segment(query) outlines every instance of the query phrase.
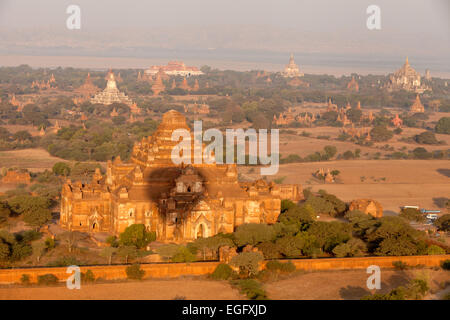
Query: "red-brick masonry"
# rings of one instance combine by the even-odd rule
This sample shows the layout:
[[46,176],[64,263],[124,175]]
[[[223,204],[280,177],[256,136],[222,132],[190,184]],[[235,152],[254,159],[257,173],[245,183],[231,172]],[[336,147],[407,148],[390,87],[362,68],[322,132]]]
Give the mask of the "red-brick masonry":
[[[372,265],[376,265],[382,268],[393,268],[393,262],[397,261],[401,261],[410,266],[438,267],[442,261],[450,259],[450,255],[428,255],[424,256],[400,256],[378,257],[336,258],[300,259],[291,259],[290,261],[295,265],[298,270],[312,271],[321,270],[364,269]],[[172,263],[157,263],[141,264],[141,268],[146,272],[144,278],[173,278],[181,276],[203,275],[212,273],[220,262],[215,262]],[[54,274],[60,281],[64,281],[71,275],[66,273],[67,267],[42,267],[37,268],[24,268],[0,269],[0,284],[20,283],[20,280],[23,274],[29,275],[31,282],[37,282],[38,275],[50,274]],[[80,266],[81,272],[85,272],[90,269],[96,278],[101,278],[107,280],[122,279],[126,279],[126,268],[128,265],[106,265],[102,266]],[[264,261],[261,266],[262,268],[268,261]]]

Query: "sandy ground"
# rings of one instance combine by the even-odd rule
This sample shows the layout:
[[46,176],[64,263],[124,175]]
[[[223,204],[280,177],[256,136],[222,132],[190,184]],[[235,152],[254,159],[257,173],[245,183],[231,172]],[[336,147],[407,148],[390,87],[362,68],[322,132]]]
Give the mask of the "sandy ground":
[[174,280],[147,280],[140,282],[130,282],[110,283],[90,285],[82,285],[80,290],[70,290],[63,286],[54,287],[6,288],[0,288],[0,300],[10,300],[15,299],[26,300],[31,299],[46,300],[50,299],[69,300],[78,299],[85,300],[90,299],[127,300],[131,299],[148,300],[170,300],[180,296],[190,300],[203,300],[207,299],[218,300],[239,300],[244,298],[237,290],[232,288],[227,282],[223,281],[196,280],[186,279],[176,279]]
[[[439,209],[440,198],[450,198],[450,161],[444,160],[349,160],[347,161],[336,161],[309,163],[299,163],[280,165],[279,171],[276,175],[269,177],[269,180],[285,177],[283,183],[299,183],[305,188],[310,187],[315,191],[322,189],[336,195],[344,201],[349,201],[359,198],[370,198],[379,201],[385,210],[398,212],[401,205],[417,205],[424,208]],[[324,184],[313,178],[312,174],[320,168],[335,170],[340,170],[338,182],[331,184]],[[255,168],[252,174],[248,174],[249,167],[240,170],[249,178],[258,178],[259,169]],[[385,181],[380,180],[385,177]],[[364,181],[360,180],[365,177]]]
[[[328,271],[308,273],[303,274],[287,279],[267,284],[266,290],[270,299],[279,300],[340,300],[359,299],[364,296],[376,292],[368,289],[366,283],[369,276],[364,269],[359,270],[337,271]],[[450,275],[448,271],[425,269],[427,270],[411,270],[405,271],[381,270],[381,289],[376,293],[386,293],[395,288],[401,285],[405,285],[411,279],[424,274],[429,278],[429,284],[433,292],[440,290],[439,286],[446,281],[450,281]]]

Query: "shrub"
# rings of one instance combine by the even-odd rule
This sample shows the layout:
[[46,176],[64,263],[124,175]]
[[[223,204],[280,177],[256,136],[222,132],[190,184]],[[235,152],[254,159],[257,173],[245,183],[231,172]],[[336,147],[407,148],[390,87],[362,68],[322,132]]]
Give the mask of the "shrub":
[[26,274],[22,274],[21,278],[20,280],[23,285],[29,285],[30,283],[30,275]]
[[402,209],[399,215],[399,216],[404,218],[410,221],[424,222],[426,220],[424,216],[419,210],[412,208],[405,208],[403,209]]
[[53,274],[46,274],[37,277],[37,281],[38,285],[54,285],[58,283],[58,278]]
[[289,261],[285,263],[280,262],[280,261],[273,260],[268,262],[267,263],[265,267],[268,270],[276,272],[285,273],[291,273],[297,270],[294,264],[290,261]]
[[263,300],[267,299],[267,295],[265,291],[259,282],[253,279],[246,279],[244,280],[238,280],[238,281],[234,283],[239,288],[240,292],[246,295],[249,299],[256,300]]
[[49,237],[45,239],[45,245],[48,251],[49,250],[55,248],[55,240]]
[[54,267],[64,267],[68,266],[75,265],[79,266],[85,264],[82,262],[77,260],[75,257],[71,256],[66,256],[58,258],[57,259],[48,263],[47,262],[47,266]]
[[81,281],[87,283],[91,283],[95,281],[95,277],[93,272],[90,269],[85,272],[86,273],[81,273]]
[[127,278],[129,279],[138,280],[142,280],[143,276],[145,275],[145,271],[141,269],[139,264],[134,264],[132,265],[127,267],[126,270]]
[[393,265],[395,269],[400,270],[406,270],[408,267],[409,266],[405,263],[401,261],[393,261],[392,264]]
[[258,271],[259,266],[259,262],[263,260],[263,255],[258,252],[243,252],[233,257],[230,263],[234,266],[239,268],[241,274],[246,277],[251,277],[256,275]]
[[196,258],[195,256],[187,247],[183,246],[179,246],[176,252],[173,256],[171,260],[173,261],[171,262],[192,262],[196,260]]
[[442,255],[446,254],[446,251],[442,248],[436,245],[430,245],[427,249],[427,254],[430,255]]
[[450,270],[450,259],[448,259],[440,262],[442,263],[440,264],[442,268],[442,269],[446,270]]
[[220,264],[219,264],[211,275],[211,278],[217,280],[226,280],[230,278],[232,276],[233,272],[232,268],[227,264],[222,263]]
[[257,245],[258,250],[263,253],[265,259],[276,259],[281,257],[280,253],[280,249],[278,245],[272,242],[264,242]]

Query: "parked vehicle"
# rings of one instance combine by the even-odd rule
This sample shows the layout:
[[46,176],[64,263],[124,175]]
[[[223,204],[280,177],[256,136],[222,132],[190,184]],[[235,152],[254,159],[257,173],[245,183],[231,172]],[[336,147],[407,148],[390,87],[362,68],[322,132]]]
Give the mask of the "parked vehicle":
[[439,210],[433,210],[421,209],[419,210],[423,213],[437,213],[435,214],[442,212]]

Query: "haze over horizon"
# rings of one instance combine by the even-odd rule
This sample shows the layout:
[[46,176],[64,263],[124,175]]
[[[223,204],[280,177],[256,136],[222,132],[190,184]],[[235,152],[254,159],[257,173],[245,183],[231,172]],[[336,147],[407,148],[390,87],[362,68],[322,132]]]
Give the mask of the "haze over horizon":
[[[331,69],[381,71],[396,69],[403,63],[405,56],[409,56],[411,62],[422,74],[427,67],[435,74],[450,74],[450,3],[445,0],[386,1],[346,0],[341,1],[323,0],[316,1],[282,0],[278,1],[258,0],[248,0],[241,2],[194,0],[188,2],[178,0],[124,1],[86,0],[70,1],[44,0],[33,2],[22,0],[2,0],[0,4],[0,55],[9,57],[1,59],[0,65],[17,65],[26,62],[33,66],[55,66],[55,61],[64,66],[70,65],[94,67],[86,57],[108,57],[105,63],[98,63],[98,69],[112,63],[126,67],[146,67],[151,62],[177,59],[201,65],[207,64],[214,67],[244,69],[276,69],[287,63],[289,52],[295,53],[297,63],[307,71],[326,71],[327,66]],[[371,3],[381,7],[381,30],[371,31],[366,28],[366,9]],[[81,7],[81,30],[70,30],[66,28],[66,9],[72,3]],[[53,62],[41,57],[58,56]]]

